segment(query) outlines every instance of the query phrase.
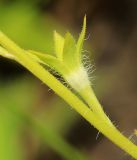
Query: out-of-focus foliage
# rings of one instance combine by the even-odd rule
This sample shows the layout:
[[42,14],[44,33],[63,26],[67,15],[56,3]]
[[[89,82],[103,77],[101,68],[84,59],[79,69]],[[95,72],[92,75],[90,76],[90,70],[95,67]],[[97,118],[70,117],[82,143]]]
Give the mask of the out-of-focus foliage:
[[1,30],[8,34],[11,37],[17,42],[24,47],[30,49],[39,49],[42,51],[46,50],[52,53],[53,49],[52,42],[52,33],[55,28],[56,28],[57,24],[50,16],[46,15],[42,16],[38,9],[33,3],[25,1],[24,2],[20,1],[17,1],[17,2],[6,4],[4,3],[0,4],[0,24]]
[[21,131],[22,131],[24,127],[22,124],[18,115],[11,112],[11,109],[14,108],[24,109],[29,110],[32,105],[32,102],[35,97],[36,94],[31,94],[34,92],[36,92],[33,85],[32,82],[30,84],[28,79],[24,79],[26,80],[17,80],[13,82],[9,83],[0,82],[0,159],[7,160],[22,160],[26,159],[24,150],[23,145],[22,135]]
[[3,108],[0,108],[0,159],[5,160],[23,160],[22,150],[19,138],[20,123],[18,121],[17,117],[10,112],[6,109],[4,107],[5,107],[5,102],[3,105],[2,103],[0,104],[4,106],[3,107]]
[[[23,109],[24,107],[28,108],[32,102],[33,98],[35,98],[35,94],[31,94],[34,90],[30,84],[26,81],[19,81],[17,80],[13,83],[5,84],[1,82],[0,85],[0,159],[7,160],[11,159],[12,160],[19,160],[24,159],[23,147],[21,144],[22,140],[21,139],[21,134],[22,124],[18,116],[10,111],[12,109],[10,108],[18,107]],[[26,94],[30,92],[31,93],[30,95]]]
[[[32,135],[38,139],[47,146],[46,151],[49,147],[60,153],[61,151],[65,155],[69,153],[73,152],[70,147],[60,136],[56,135],[56,132],[62,134],[67,133],[67,132],[72,124],[77,118],[76,114],[74,114],[73,110],[67,109],[66,104],[61,102],[57,99],[53,97],[52,103],[48,104],[46,99],[40,106],[37,101],[39,101],[37,97],[39,97],[39,88],[35,82],[31,78],[22,77],[22,78],[8,83],[0,82],[0,140],[0,159],[7,160],[22,160],[26,159],[26,153],[30,152],[24,148],[22,143],[24,138],[25,138],[22,133],[24,129],[30,127],[29,131]],[[81,155],[74,151],[74,158]],[[37,117],[36,120],[31,118],[33,116]],[[64,146],[61,150],[60,146]],[[27,116],[22,113],[27,113]],[[27,126],[27,121],[29,122]],[[38,150],[38,145],[36,150]],[[34,110],[34,106],[36,107]],[[32,111],[34,112],[32,115]],[[70,156],[71,158],[71,153]],[[73,159],[73,154],[72,157]]]

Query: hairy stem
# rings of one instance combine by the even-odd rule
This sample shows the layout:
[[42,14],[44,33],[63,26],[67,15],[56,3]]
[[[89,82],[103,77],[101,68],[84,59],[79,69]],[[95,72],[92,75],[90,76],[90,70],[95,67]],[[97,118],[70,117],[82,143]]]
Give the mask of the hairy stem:
[[100,118],[104,121],[105,121],[109,124],[107,125],[113,126],[112,122],[110,120],[105,113],[101,105],[95,95],[91,87],[89,86],[87,86],[87,87],[80,91],[80,94],[85,101],[93,112]]
[[3,46],[11,53],[16,57],[17,57],[18,61],[26,68],[43,82],[49,86],[49,87],[55,91],[55,93],[61,97],[73,108],[91,124],[101,132],[113,142],[117,145],[122,149],[128,153],[133,157],[136,159],[137,159],[137,146],[134,144],[127,138],[122,135],[113,125],[112,127],[107,123],[101,119],[95,114],[75,95],[67,88],[63,85],[53,76],[40,65],[36,62],[31,59],[32,58],[28,56],[25,51],[24,51],[13,42],[1,32],[0,33],[0,44]]

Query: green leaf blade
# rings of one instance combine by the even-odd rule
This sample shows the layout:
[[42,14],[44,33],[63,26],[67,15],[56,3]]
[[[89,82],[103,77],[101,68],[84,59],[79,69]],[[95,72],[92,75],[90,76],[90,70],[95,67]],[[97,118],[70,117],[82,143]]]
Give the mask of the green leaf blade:
[[81,57],[83,45],[86,32],[86,15],[84,18],[82,30],[78,39],[76,47],[76,57],[77,57],[79,62],[81,63],[82,57]]
[[63,49],[64,45],[64,39],[60,34],[55,31],[54,32],[54,37],[55,49],[55,53],[58,59],[62,60]]
[[46,54],[30,50],[29,52],[28,50],[28,54],[37,62],[45,65],[53,69],[62,75],[63,74],[67,72],[67,70],[63,63],[61,62],[63,61],[58,60],[56,57]]
[[74,56],[74,55],[76,51],[76,44],[75,40],[72,35],[68,32],[67,32],[65,36],[65,40],[63,52],[63,62],[68,65],[68,66],[73,68],[76,64],[76,62]]

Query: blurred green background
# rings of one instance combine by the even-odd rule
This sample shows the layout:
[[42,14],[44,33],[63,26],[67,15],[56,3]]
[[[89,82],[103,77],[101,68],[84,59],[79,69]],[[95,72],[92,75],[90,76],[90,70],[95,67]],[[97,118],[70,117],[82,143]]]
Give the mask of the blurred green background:
[[[0,0],[0,29],[21,46],[26,49],[38,50],[46,53],[53,54],[53,31],[56,30],[63,35],[68,30],[72,32],[77,37],[80,32],[84,15],[87,14],[87,36],[84,54],[88,55],[91,60],[91,63],[95,64],[96,71],[92,76],[96,77],[93,83],[93,87],[106,112],[118,127],[126,136],[130,136],[137,127],[137,54],[137,47],[136,43],[137,31],[137,0],[46,0]],[[55,95],[53,91],[48,88],[21,66],[15,62],[0,57],[0,160],[64,160],[68,158],[73,160],[77,159],[104,160],[126,160],[131,159],[108,140],[100,134],[91,126],[73,110],[61,99]],[[137,141],[137,137],[133,137],[133,141]]]

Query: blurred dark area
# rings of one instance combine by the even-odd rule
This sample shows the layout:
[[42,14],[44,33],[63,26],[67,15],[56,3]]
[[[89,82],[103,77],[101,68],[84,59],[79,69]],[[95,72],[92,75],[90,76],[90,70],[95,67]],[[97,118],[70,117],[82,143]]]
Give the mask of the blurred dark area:
[[[87,37],[85,50],[85,54],[88,54],[95,66],[96,70],[94,74],[96,78],[93,83],[96,94],[110,118],[127,137],[131,136],[133,132],[137,127],[137,0],[51,0],[0,0],[0,29],[20,45],[27,49],[31,49],[40,50],[46,53],[53,53],[52,39],[53,29],[63,33],[68,30],[75,34],[77,37],[81,30],[84,15],[86,14],[87,18]],[[98,131],[92,127],[90,125],[65,103],[59,98],[43,84],[33,76],[25,69],[15,62],[0,57],[0,107],[4,107],[12,103],[17,106],[19,105],[29,113],[39,118],[58,132],[66,141],[79,150],[84,152],[91,160],[129,160],[132,159],[101,134],[98,135]],[[61,156],[59,155],[35,135],[29,128],[22,124],[19,124],[19,140],[26,160],[62,160]],[[134,137],[133,141],[137,142],[137,137]],[[0,119],[0,123],[2,123],[2,119]]]

